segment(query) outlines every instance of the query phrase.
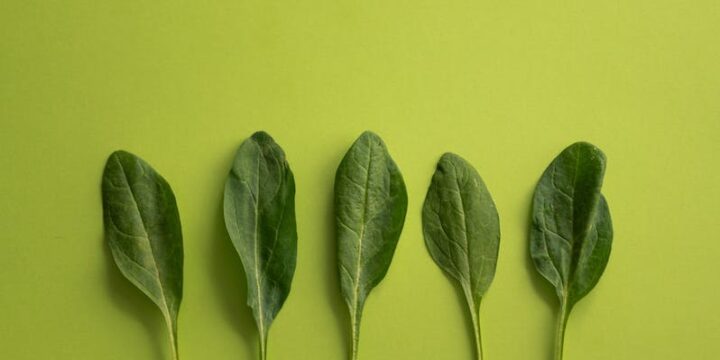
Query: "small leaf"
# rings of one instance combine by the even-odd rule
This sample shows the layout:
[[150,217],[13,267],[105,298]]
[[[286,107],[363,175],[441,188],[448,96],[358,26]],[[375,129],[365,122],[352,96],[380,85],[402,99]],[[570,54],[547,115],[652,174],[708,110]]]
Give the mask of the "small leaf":
[[607,203],[601,192],[606,161],[603,153],[597,148],[589,143],[579,142],[568,147],[551,163],[542,176],[536,188],[533,201],[532,224],[530,235],[530,253],[537,269],[554,287],[560,303],[556,342],[556,359],[562,359],[562,353],[565,329],[568,317],[574,305],[593,289],[599,280],[608,262],[613,235],[611,219]]
[[296,264],[297,238],[294,197],[295,193],[295,185],[293,175],[286,160],[284,152],[266,132],[257,132],[242,143],[238,149],[225,187],[224,200],[224,213],[226,228],[243,265],[247,281],[248,293],[247,305],[252,309],[260,337],[260,358],[264,360],[267,356],[267,339],[270,326],[283,305],[289,294]]
[[335,209],[336,231],[338,246],[338,264],[342,295],[349,309],[351,321],[352,337],[352,358],[357,359],[360,325],[364,303],[371,290],[385,277],[391,262],[403,226],[407,208],[407,193],[400,171],[390,156],[383,141],[374,133],[364,132],[353,144],[344,157],[337,170],[335,181]]
[[116,151],[108,158],[102,179],[105,237],[110,247],[114,259],[121,273],[156,304],[164,316],[171,344],[173,359],[178,359],[177,342],[177,318],[182,297],[183,275],[183,249],[180,219],[174,195],[168,183],[148,164],[136,156],[124,151]]
[[459,283],[465,295],[475,332],[476,351],[478,359],[482,359],[482,349],[478,314],[482,298],[494,278],[498,254],[500,235],[498,214],[494,203],[481,177],[471,165],[457,154],[445,153],[440,160],[427,193],[422,213],[423,229],[426,245],[431,256],[438,266]]

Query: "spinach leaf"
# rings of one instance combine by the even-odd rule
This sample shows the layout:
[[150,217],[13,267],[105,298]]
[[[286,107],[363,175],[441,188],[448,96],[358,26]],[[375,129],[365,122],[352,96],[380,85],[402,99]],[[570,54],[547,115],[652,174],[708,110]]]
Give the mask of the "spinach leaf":
[[182,297],[183,277],[183,249],[180,219],[174,195],[168,183],[147,163],[133,154],[123,151],[116,151],[108,158],[102,180],[102,190],[105,236],[116,264],[123,275],[144,293],[157,305],[164,316],[172,349],[173,359],[178,359],[177,338],[177,318]]
[[248,295],[247,303],[253,312],[260,338],[260,358],[264,360],[267,356],[267,339],[270,326],[289,294],[296,264],[297,238],[295,211],[295,187],[294,178],[287,162],[283,151],[266,132],[257,132],[239,146],[225,186],[224,199],[224,217],[227,230],[243,265],[247,281]]
[[355,141],[346,154],[337,169],[334,192],[336,231],[338,246],[338,264],[342,295],[349,309],[351,322],[352,340],[352,358],[357,360],[360,324],[364,303],[371,290],[385,277],[391,262],[403,226],[407,208],[407,195],[404,181],[398,168],[390,156],[381,138],[372,132],[365,132]]
[[491,196],[478,172],[465,160],[459,156],[451,153],[446,153],[441,157],[426,196],[422,212],[422,225],[426,245],[431,256],[438,266],[454,279],[459,282],[465,296],[474,328],[477,359],[483,359],[479,320],[479,310],[482,298],[494,278],[498,254],[500,235],[498,214]]
[[601,192],[606,161],[604,154],[596,147],[588,143],[579,142],[570,146],[557,156],[545,171],[536,188],[533,201],[532,222],[530,237],[530,253],[536,267],[542,276],[554,286],[560,302],[555,349],[555,359],[562,360],[564,336],[568,318],[573,306],[589,292],[598,282],[608,262],[613,235],[612,224],[607,202]]

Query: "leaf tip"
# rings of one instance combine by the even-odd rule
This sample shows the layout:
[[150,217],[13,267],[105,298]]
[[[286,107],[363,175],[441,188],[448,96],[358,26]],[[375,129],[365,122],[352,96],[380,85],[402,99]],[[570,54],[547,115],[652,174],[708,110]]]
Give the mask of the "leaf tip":
[[601,149],[595,145],[589,142],[585,141],[578,141],[568,146],[567,150],[585,151],[602,159],[605,159],[605,155]]
[[119,149],[114,151],[109,155],[108,159],[116,158],[120,158],[137,157],[137,156],[130,152],[122,149]]
[[379,137],[376,133],[370,130],[365,130],[361,135],[361,137]]
[[445,152],[441,157],[439,161],[440,163],[445,162],[466,162],[464,158],[457,154],[452,152]]
[[274,140],[270,134],[263,130],[259,130],[261,131],[257,131],[251,135],[251,139],[259,143],[270,143],[274,142]]
[[384,145],[384,143],[380,136],[374,132],[369,130],[365,130],[359,137],[358,140],[363,140],[363,139],[383,145]]

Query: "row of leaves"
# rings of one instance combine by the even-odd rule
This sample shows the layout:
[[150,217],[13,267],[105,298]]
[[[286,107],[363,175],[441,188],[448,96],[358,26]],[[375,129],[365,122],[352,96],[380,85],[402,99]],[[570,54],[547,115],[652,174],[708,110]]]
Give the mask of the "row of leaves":
[[[267,133],[257,132],[239,146],[225,186],[224,214],[227,231],[241,260],[247,280],[247,302],[253,313],[259,334],[261,359],[266,360],[269,328],[289,294],[296,264],[297,240],[294,178],[283,151]],[[555,288],[560,305],[554,358],[561,359],[565,328],[569,314],[574,305],[596,285],[607,264],[612,240],[612,227],[608,206],[601,192],[605,163],[604,154],[592,144],[574,143],[557,156],[541,177],[534,194],[530,238],[530,253],[537,269]],[[183,250],[180,218],[174,195],[167,181],[142,159],[125,151],[117,151],[108,158],[102,181],[105,235],[115,261],[123,275],[150,298],[160,309],[166,322],[174,360],[178,360],[177,319],[183,291]],[[371,291],[386,275],[402,230],[407,210],[407,191],[401,174],[382,140],[375,133],[365,132],[352,144],[336,171],[334,197],[339,274],[342,296],[349,308],[352,341],[351,358],[357,359],[361,318],[365,301]],[[474,167],[458,155],[446,152],[439,161],[422,209],[422,227],[427,248],[434,261],[452,278],[458,282],[466,299],[474,330],[477,358],[482,358],[479,312],[482,299],[494,277],[498,255],[500,235],[498,213],[487,187]]]

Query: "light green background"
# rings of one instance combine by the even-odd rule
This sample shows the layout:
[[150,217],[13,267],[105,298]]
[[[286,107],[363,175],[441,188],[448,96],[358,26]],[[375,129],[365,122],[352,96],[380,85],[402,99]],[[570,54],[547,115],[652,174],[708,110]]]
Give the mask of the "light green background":
[[555,301],[528,261],[527,238],[531,193],[543,169],[562,148],[577,140],[591,141],[607,152],[608,168],[604,187],[616,228],[610,264],[597,288],[577,306],[569,322],[565,359],[717,359],[720,355],[720,237],[720,162],[720,3],[714,0],[547,1],[423,0],[258,0],[104,1],[2,0],[0,6],[0,357],[4,359],[168,359],[160,313],[121,277],[111,262],[102,239],[100,179],[106,156],[119,147],[140,154],[170,181],[178,199],[185,237],[185,295],[181,310],[179,342],[182,359],[256,359],[256,336],[250,313],[244,304],[243,273],[220,219],[223,183],[236,147],[255,130],[268,130],[285,149],[297,180],[298,264],[291,295],[270,331],[270,359],[343,359],[346,353],[347,319],[337,284],[331,206],[334,172],[347,147],[363,130],[372,129],[385,139],[408,184],[408,219],[387,278],[371,295],[366,307],[360,351],[362,359],[471,359],[471,334],[460,294],[429,258],[421,235],[420,208],[437,159],[445,150],[460,153],[475,165],[493,193],[501,218],[502,239],[497,275],[480,311],[487,360],[550,359]]

